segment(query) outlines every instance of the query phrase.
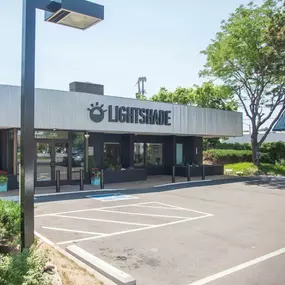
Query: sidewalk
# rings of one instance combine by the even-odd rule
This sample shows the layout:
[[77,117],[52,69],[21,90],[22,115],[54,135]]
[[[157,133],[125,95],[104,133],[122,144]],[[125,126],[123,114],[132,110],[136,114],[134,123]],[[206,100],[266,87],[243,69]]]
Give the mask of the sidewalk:
[[[146,181],[142,181],[123,183],[106,184],[104,191],[112,190],[133,189],[138,189],[154,187],[172,183],[172,177],[167,175],[159,175],[157,176],[152,176],[148,177]],[[57,192],[55,186],[51,187],[36,187],[35,192],[36,195],[47,194],[53,194]],[[74,192],[79,192],[79,184],[77,185],[69,185],[61,186],[60,191],[61,193]],[[0,197],[11,197],[19,195],[19,190],[10,190],[12,191],[4,192],[0,193]],[[230,176],[221,175],[219,176],[210,176],[206,177],[206,181],[212,180],[210,181],[225,179],[229,179],[234,177]],[[84,190],[96,190],[100,191],[100,187],[91,185],[84,185]],[[187,181],[185,177],[176,177],[176,183],[186,182]],[[193,177],[190,181],[201,181],[201,177]]]

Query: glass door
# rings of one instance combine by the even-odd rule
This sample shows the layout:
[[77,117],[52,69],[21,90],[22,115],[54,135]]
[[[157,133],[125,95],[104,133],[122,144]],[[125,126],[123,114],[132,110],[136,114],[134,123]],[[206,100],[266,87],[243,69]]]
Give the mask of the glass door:
[[60,176],[61,184],[67,184],[70,179],[69,168],[70,170],[69,153],[69,143],[67,142],[42,141],[37,141],[36,169],[36,186],[44,186],[55,185],[56,174],[56,170],[60,170]]
[[45,142],[37,142],[36,155],[36,182],[43,183],[41,184],[46,184],[51,183],[52,179],[52,168],[53,152],[53,148],[52,144]]
[[63,184],[69,180],[69,154],[68,156],[69,150],[69,144],[66,142],[62,142],[64,143],[55,143],[54,148],[54,171],[59,170],[60,172],[60,179]]

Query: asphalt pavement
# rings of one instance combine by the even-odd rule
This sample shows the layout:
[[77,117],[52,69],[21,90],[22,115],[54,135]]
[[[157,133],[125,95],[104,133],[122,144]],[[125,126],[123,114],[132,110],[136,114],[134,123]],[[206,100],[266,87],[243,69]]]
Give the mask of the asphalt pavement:
[[284,284],[285,278],[284,266],[285,262],[285,179],[266,179],[262,180],[216,185],[202,185],[195,187],[156,192],[152,191],[141,193],[125,193],[121,195],[114,193],[97,194],[93,196],[54,201],[37,204],[36,213],[36,231],[64,248],[74,243],[78,246],[136,278],[139,285],[157,285],[250,284],[268,285],[277,284]]

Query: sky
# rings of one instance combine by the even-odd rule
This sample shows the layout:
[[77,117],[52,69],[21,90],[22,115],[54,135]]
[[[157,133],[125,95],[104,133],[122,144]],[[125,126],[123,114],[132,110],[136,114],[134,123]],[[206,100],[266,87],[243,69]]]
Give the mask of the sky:
[[[247,4],[250,0],[174,0],[92,0],[97,3],[105,6],[105,20],[87,31],[83,31],[45,22],[43,11],[37,11],[36,58],[36,87],[53,89],[68,90],[69,83],[75,81],[91,82],[105,85],[105,94],[124,97],[134,97],[137,90],[136,84],[138,77],[143,76],[147,77],[146,89],[147,96],[151,96],[159,91],[162,86],[172,90],[179,86],[186,87],[202,83],[198,74],[205,62],[205,57],[199,52],[206,48],[220,28],[221,21],[226,18],[241,4]],[[0,5],[0,84],[20,85],[21,69],[21,22],[22,0],[1,0]],[[257,4],[262,0],[256,0]]]

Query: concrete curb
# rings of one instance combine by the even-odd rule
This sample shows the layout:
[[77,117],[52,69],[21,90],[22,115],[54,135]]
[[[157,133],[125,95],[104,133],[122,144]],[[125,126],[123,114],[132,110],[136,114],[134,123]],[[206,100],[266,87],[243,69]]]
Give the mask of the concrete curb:
[[104,282],[105,285],[118,285],[109,279],[105,276],[101,274],[101,273],[90,267],[84,263],[55,244],[50,240],[46,238],[37,232],[35,230],[35,235],[43,242],[47,244],[54,249],[64,256],[68,259],[72,261],[78,265],[78,266],[84,270],[85,270],[99,280],[103,282]]
[[[98,193],[102,194],[113,193],[120,193],[129,195],[130,194],[141,194],[151,192],[159,192],[173,190],[177,190],[185,188],[207,186],[223,184],[251,181],[261,179],[257,176],[253,176],[251,177],[234,177],[224,179],[210,180],[203,180],[178,182],[159,185],[143,188],[131,189],[133,188],[127,189],[122,188],[120,189],[114,189],[92,190],[65,192],[58,193],[40,194],[35,194],[35,203],[48,202],[59,200],[68,200],[80,198],[85,198],[89,195]],[[19,196],[15,196],[1,197],[0,195],[0,199],[7,200],[11,200],[17,202],[19,201]]]
[[86,251],[75,245],[72,245],[68,247],[67,246],[66,251],[75,257],[89,266],[116,283],[116,284],[123,285],[136,285],[136,280],[132,277],[126,273],[118,269],[98,258]]

